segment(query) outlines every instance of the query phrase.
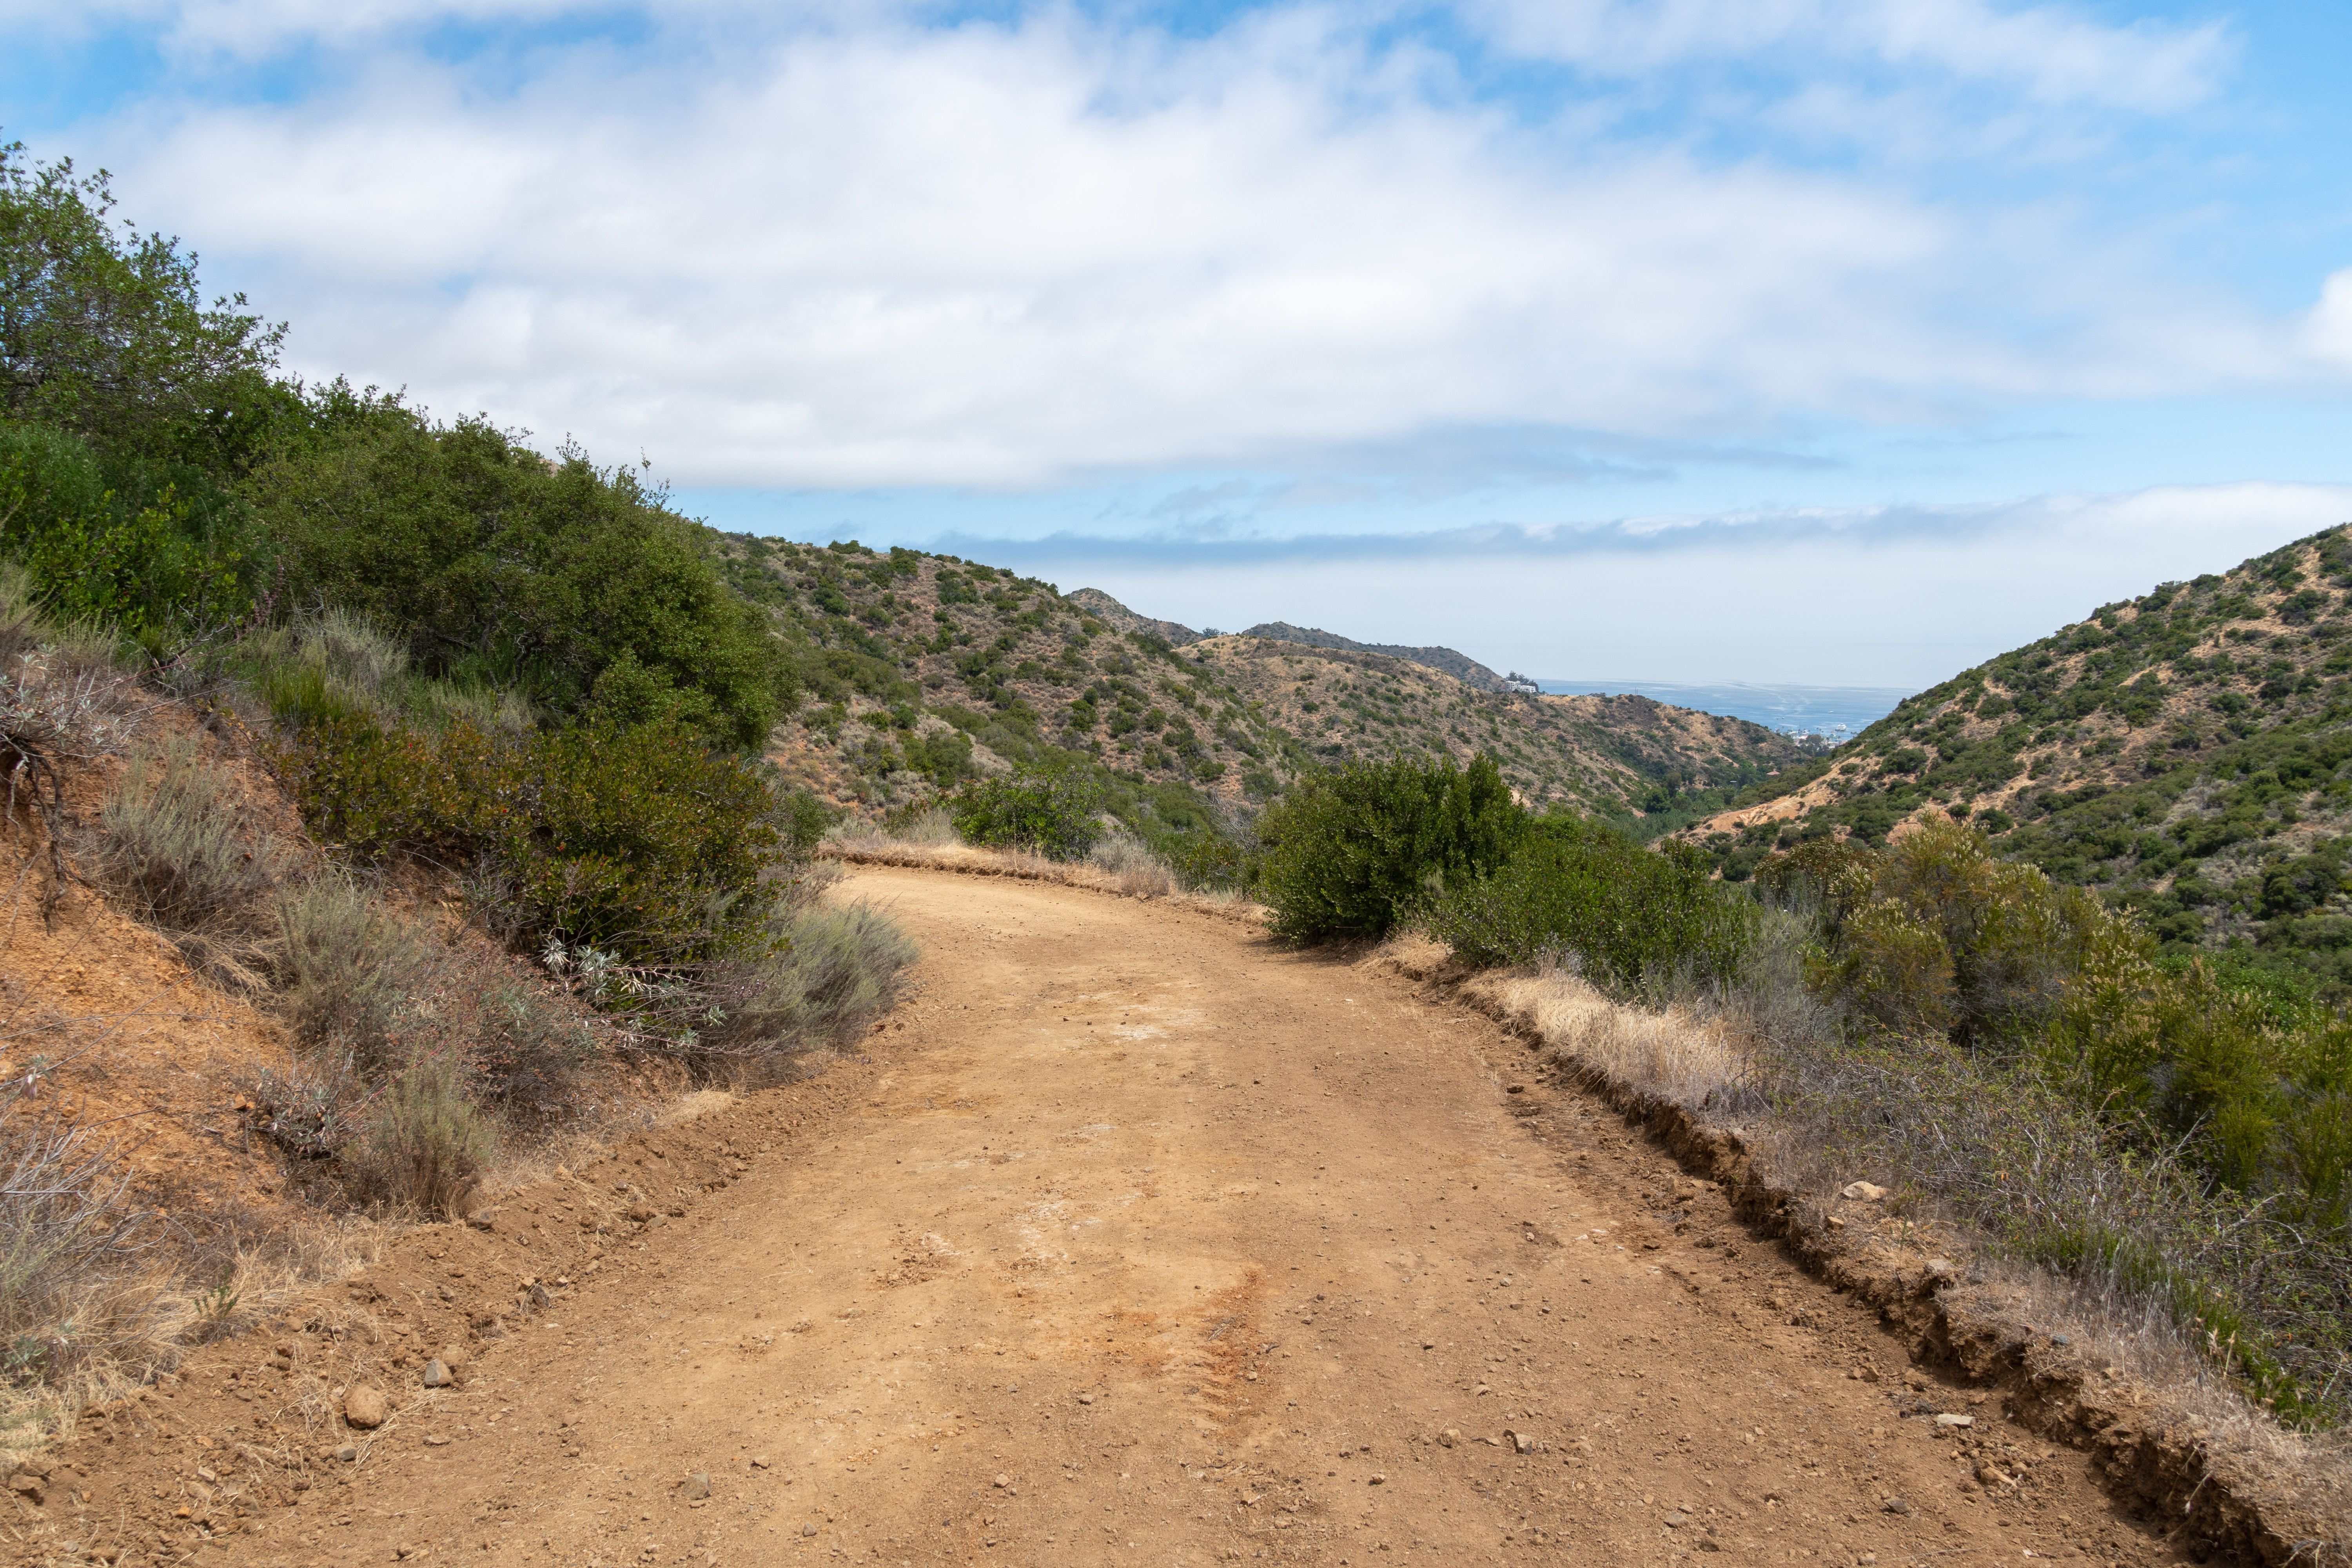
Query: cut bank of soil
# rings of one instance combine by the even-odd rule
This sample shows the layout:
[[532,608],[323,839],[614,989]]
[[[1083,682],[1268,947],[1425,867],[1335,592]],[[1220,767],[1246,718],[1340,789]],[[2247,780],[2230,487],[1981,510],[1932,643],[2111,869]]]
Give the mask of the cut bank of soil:
[[[2030,1554],[2145,1564],[2173,1554],[2100,1491],[2084,1458],[2007,1426],[1994,1405],[1918,1375],[1874,1319],[1738,1226],[1720,1193],[1689,1181],[1597,1101],[1532,1080],[1528,1053],[1485,1017],[1417,998],[1407,983],[1200,914],[1036,883],[871,868],[839,889],[884,900],[924,945],[920,993],[861,1060],[638,1141],[466,1226],[428,1227],[310,1316],[201,1357],[179,1384],[90,1419],[37,1506],[19,1494],[21,1555],[335,1564],[395,1560],[575,1564],[982,1560],[1019,1563],[1487,1561],[1505,1555],[1645,1563],[1715,1550],[1768,1562],[2011,1563]],[[374,1380],[401,1407],[372,1436],[342,1431],[330,1411],[338,1388]],[[427,1392],[418,1367],[445,1343],[466,1352],[462,1384]]]

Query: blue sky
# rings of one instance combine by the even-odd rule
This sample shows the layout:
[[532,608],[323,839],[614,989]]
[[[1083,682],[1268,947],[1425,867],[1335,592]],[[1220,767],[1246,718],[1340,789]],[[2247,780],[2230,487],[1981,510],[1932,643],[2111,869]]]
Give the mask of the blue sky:
[[128,213],[200,250],[208,280],[291,322],[294,366],[402,388],[445,415],[478,409],[609,461],[647,461],[689,512],[761,531],[941,546],[1202,625],[1288,618],[1375,641],[1440,642],[1544,676],[1918,686],[2114,599],[2352,517],[2352,114],[2336,79],[2352,51],[2352,7],[1922,0],[1464,0],[1458,5],[909,5],[877,0],[575,6],[554,0],[96,0],[70,8],[0,0],[0,128],[35,153],[111,168]]

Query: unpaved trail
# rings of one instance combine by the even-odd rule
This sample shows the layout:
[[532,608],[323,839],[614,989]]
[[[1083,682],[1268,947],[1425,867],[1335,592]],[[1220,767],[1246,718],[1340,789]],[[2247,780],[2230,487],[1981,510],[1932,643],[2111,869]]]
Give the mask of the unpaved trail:
[[[1654,1563],[1709,1551],[1766,1562],[2010,1563],[2039,1555],[2137,1563],[2170,1560],[2157,1538],[2114,1514],[2078,1457],[2037,1441],[1959,1388],[1906,1386],[1908,1363],[1869,1318],[1737,1227],[1719,1196],[1682,1178],[1594,1101],[1529,1078],[1530,1057],[1486,1020],[1418,998],[1404,983],[1202,914],[1013,880],[877,869],[841,889],[887,903],[925,946],[920,992],[866,1066],[835,1069],[856,1100],[668,1224],[626,1240],[542,1321],[478,1351],[467,1386],[410,1400],[366,1453],[215,1542],[247,1562],[742,1563],[1192,1563],[1222,1560]],[[530,1241],[457,1231],[474,1281],[523,1271]],[[152,1454],[156,1470],[121,1489],[127,1509],[178,1456],[142,1427],[113,1458]],[[418,1278],[403,1288],[424,1311],[442,1290]],[[2018,1485],[1969,1479],[1988,1456]],[[1974,1420],[1937,1436],[1930,1407]]]

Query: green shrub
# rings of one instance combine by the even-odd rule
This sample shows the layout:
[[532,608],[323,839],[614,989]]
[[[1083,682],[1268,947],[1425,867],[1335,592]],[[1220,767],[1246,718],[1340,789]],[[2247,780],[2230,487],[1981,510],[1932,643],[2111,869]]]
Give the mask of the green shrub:
[[970,783],[947,804],[957,832],[968,842],[984,847],[1024,848],[1059,861],[1085,858],[1100,834],[1100,796],[1091,779],[1076,768],[1025,769]]
[[1436,892],[1500,867],[1527,835],[1528,825],[1492,759],[1481,754],[1465,769],[1447,758],[1350,763],[1332,774],[1302,780],[1286,799],[1266,812],[1258,827],[1265,850],[1259,875],[1260,895],[1275,910],[1274,931],[1289,942],[1310,942],[1333,935],[1382,935]]
[[1706,858],[1686,846],[1670,841],[1655,851],[1641,847],[1603,826],[1552,816],[1498,869],[1450,889],[1431,906],[1430,931],[1471,963],[1526,963],[1573,955],[1589,979],[1620,994],[1636,994],[1670,978],[1718,986],[1736,978],[1750,944],[1757,911],[1754,902],[1714,882]]
[[379,1202],[440,1216],[460,1216],[497,1152],[494,1126],[467,1096],[465,1066],[451,1055],[423,1055],[409,1062],[392,1081],[374,1108],[365,1135],[345,1154],[346,1178],[356,1190]]
[[23,563],[46,610],[67,618],[100,617],[134,636],[179,623],[226,618],[242,613],[237,553],[216,553],[201,537],[187,503],[168,485],[145,499],[127,498],[107,481],[97,452],[65,429],[0,424],[0,554]]
[[1808,983],[1853,1026],[1773,1036],[1801,1057],[1778,1070],[1783,1109],[1816,1119],[1866,1158],[1958,1204],[2029,1255],[2168,1310],[2213,1344],[2256,1394],[2292,1420],[2342,1419],[2352,1375],[2352,1222],[2347,1190],[2352,1142],[2352,1022],[2235,953],[2158,963],[2153,940],[2130,919],[2030,868],[1994,859],[1980,834],[1933,821],[1882,851],[1801,850],[1758,875],[1767,888],[1822,890]]
[[313,833],[368,858],[401,851],[481,868],[474,885],[497,906],[490,911],[518,938],[534,942],[547,935],[614,951],[629,963],[699,963],[761,946],[774,900],[765,875],[784,858],[784,831],[769,792],[751,767],[708,752],[694,732],[667,722],[626,730],[599,725],[519,738],[494,736],[461,721],[436,736],[354,714],[305,728],[278,759]]
[[798,676],[760,612],[729,590],[701,551],[696,531],[625,469],[599,470],[575,451],[553,466],[506,433],[477,419],[440,427],[393,400],[372,397],[336,382],[310,400],[309,430],[257,469],[246,487],[278,548],[287,595],[358,613],[401,636],[422,673],[465,685],[514,686],[558,713],[587,713],[612,729],[673,722],[734,747],[756,747],[793,697]]

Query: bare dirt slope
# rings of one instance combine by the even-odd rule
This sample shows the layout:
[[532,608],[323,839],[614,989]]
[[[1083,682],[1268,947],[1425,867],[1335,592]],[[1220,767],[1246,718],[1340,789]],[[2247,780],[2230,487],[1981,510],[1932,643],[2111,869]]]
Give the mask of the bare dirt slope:
[[[872,868],[843,889],[887,900],[926,946],[922,992],[865,1059],[645,1139],[467,1227],[430,1227],[340,1299],[267,1341],[227,1344],[177,1387],[95,1419],[17,1527],[29,1556],[121,1552],[131,1561],[559,1563],[1403,1562],[1658,1562],[1712,1549],[1764,1562],[1989,1563],[2043,1555],[2140,1564],[2169,1553],[2111,1508],[2078,1457],[2034,1440],[1965,1392],[1919,1381],[1871,1320],[1735,1226],[1719,1196],[1683,1179],[1593,1101],[1520,1077],[1531,1058],[1485,1019],[1428,1004],[1369,967],[1283,950],[1238,922],[1044,884]],[[403,1406],[373,1436],[344,1432],[329,1412],[341,1387],[373,1380]],[[423,1391],[421,1359],[446,1341],[468,1358],[461,1387]]]

